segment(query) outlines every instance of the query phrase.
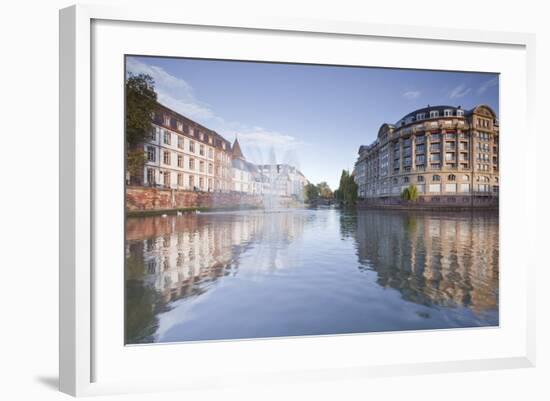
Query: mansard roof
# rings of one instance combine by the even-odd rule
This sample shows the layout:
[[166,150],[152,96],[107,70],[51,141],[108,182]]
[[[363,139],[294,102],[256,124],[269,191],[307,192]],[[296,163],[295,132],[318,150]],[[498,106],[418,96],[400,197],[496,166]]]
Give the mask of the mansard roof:
[[[180,133],[188,137],[192,137],[195,140],[209,145],[213,145],[218,148],[222,148],[226,151],[231,150],[231,143],[218,133],[190,119],[160,103],[157,101],[155,112],[153,118],[154,123]],[[192,130],[197,129],[212,137],[212,144],[209,143],[206,134],[203,140],[193,135]],[[170,117],[170,125],[165,125],[163,116],[166,115]],[[178,122],[182,123],[187,129],[183,131],[180,131],[177,124]],[[222,147],[225,142],[225,148]]]
[[494,120],[498,119],[497,118],[496,114],[489,105],[482,104],[476,106],[469,110],[465,110],[460,106],[442,105],[429,106],[415,110],[409,113],[400,119],[395,125],[399,125],[399,122],[404,121],[411,118],[416,122],[416,116],[423,113],[425,114],[425,118],[428,119],[431,111],[438,111],[439,117],[444,117],[444,110],[452,110],[452,115],[455,116],[457,115],[457,110],[464,110],[464,115],[466,116],[470,115],[474,113],[479,114],[484,114],[490,117]]

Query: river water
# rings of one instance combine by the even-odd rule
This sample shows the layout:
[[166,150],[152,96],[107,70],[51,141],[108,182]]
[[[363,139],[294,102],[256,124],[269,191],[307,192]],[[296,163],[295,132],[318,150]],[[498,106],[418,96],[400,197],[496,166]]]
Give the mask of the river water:
[[181,216],[128,218],[126,225],[126,344],[333,334],[491,326],[498,325],[499,272],[498,214],[485,212],[414,212],[369,210],[349,212],[336,209],[288,209],[268,212],[254,211],[192,214]]

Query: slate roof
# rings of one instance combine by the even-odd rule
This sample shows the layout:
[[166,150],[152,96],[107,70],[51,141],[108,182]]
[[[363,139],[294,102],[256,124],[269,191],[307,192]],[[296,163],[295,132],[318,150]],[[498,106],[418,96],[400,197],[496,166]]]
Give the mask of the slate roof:
[[235,159],[243,159],[244,161],[244,156],[240,147],[240,145],[237,138],[236,138],[233,144],[232,149],[232,158]]

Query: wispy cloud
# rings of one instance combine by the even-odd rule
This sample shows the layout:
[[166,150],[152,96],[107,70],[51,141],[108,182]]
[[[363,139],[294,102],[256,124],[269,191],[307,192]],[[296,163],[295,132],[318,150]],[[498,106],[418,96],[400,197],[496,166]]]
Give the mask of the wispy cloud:
[[291,148],[301,144],[296,138],[290,135],[287,135],[276,132],[272,132],[264,130],[260,127],[256,127],[253,131],[247,132],[241,132],[237,133],[240,142],[244,144],[251,145],[256,145],[260,143],[265,146],[269,146]]
[[498,84],[498,77],[494,77],[482,83],[480,87],[477,90],[477,94],[480,95],[486,92],[490,87],[495,86]]
[[299,168],[298,158],[295,157],[300,147],[306,143],[291,135],[286,134],[275,131],[270,131],[260,127],[241,127],[241,129],[228,135],[229,137],[233,136],[237,137],[247,160],[260,164],[277,162],[290,163]]
[[402,95],[405,99],[412,100],[416,99],[421,96],[421,91],[407,91],[402,94]]
[[452,89],[449,93],[449,98],[452,99],[460,98],[465,96],[469,93],[470,93],[472,89],[471,88],[467,88],[464,84],[461,84]]
[[257,126],[249,123],[224,119],[219,115],[206,103],[199,100],[195,95],[193,87],[186,81],[169,73],[161,67],[147,64],[134,58],[127,58],[127,71],[136,74],[142,73],[150,75],[155,82],[155,88],[159,102],[187,117],[202,123],[210,128],[215,130],[229,140],[238,137],[247,158],[257,163],[263,163],[268,161],[268,156],[273,150],[278,156],[291,154],[303,143],[294,136]]
[[184,115],[194,119],[210,119],[215,117],[214,113],[209,106],[209,105],[196,99],[192,86],[184,80],[170,74],[160,67],[144,63],[134,58],[127,58],[127,71],[136,74],[142,73],[150,75],[155,82],[155,89],[157,93],[159,102],[176,111]]

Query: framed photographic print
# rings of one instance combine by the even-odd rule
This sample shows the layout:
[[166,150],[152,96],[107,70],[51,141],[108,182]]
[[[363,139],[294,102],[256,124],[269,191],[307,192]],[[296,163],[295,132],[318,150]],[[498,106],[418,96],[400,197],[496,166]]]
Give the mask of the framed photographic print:
[[534,363],[534,308],[530,253],[534,154],[525,143],[532,141],[533,39],[531,35],[285,19],[226,20],[161,11],[76,6],[61,11],[60,29],[61,67],[61,142],[60,390],[80,395],[284,382],[528,366]]

